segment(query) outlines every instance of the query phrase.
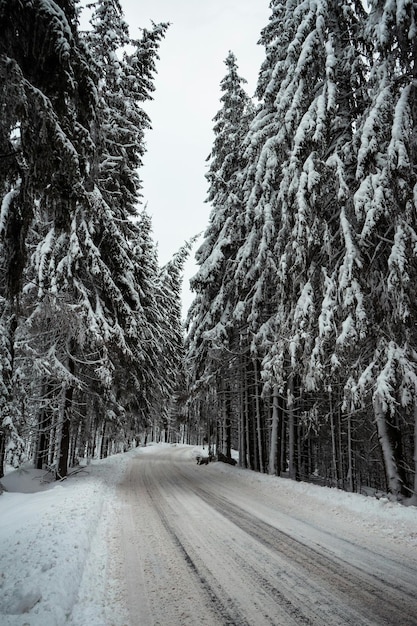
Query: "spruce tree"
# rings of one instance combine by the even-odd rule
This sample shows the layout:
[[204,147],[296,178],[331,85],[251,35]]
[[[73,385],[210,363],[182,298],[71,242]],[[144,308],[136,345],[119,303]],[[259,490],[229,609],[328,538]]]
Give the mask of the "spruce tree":
[[[74,3],[56,3],[51,0],[43,3],[21,2],[17,3],[0,2],[0,16],[3,32],[0,48],[1,99],[2,117],[0,124],[0,173],[2,181],[2,206],[0,224],[2,236],[0,256],[2,269],[2,320],[7,322],[7,337],[4,343],[13,349],[23,272],[27,261],[28,231],[37,210],[50,222],[44,242],[44,249],[68,227],[72,208],[82,195],[82,183],[88,177],[87,164],[91,154],[85,124],[94,105],[94,92],[87,63],[77,41]],[[11,384],[13,376],[8,375],[4,391],[6,406],[11,406],[13,399]],[[53,226],[52,236],[50,229],[51,222]]]
[[[416,244],[417,240],[416,227],[417,220],[415,192],[416,142],[416,11],[414,4],[400,0],[392,3],[371,1],[364,35],[369,44],[374,46],[369,84],[371,100],[358,131],[357,169],[356,174],[358,187],[354,199],[355,214],[357,219],[356,236],[365,271],[361,276],[360,285],[366,307],[366,356],[361,365],[358,384],[352,388],[366,399],[371,395],[376,423],[384,460],[388,487],[394,498],[401,498],[415,494],[416,484],[409,470],[413,452],[408,445],[413,427],[415,432],[417,377],[416,339],[417,307],[415,286],[417,274]],[[414,465],[417,461],[414,450]]]
[[[348,258],[351,251],[349,235],[354,187],[354,164],[351,157],[354,127],[363,108],[362,94],[364,71],[358,37],[358,26],[364,14],[360,3],[310,2],[289,0],[271,3],[272,14],[268,26],[262,31],[261,42],[266,47],[266,58],[259,75],[257,93],[260,103],[244,141],[246,165],[243,179],[244,201],[243,235],[237,252],[233,279],[237,293],[234,318],[247,321],[251,333],[249,347],[254,358],[253,369],[267,383],[264,400],[270,392],[281,407],[286,404],[290,437],[290,474],[295,477],[296,472],[293,445],[297,414],[308,411],[312,400],[304,398],[308,392],[327,388],[331,375],[331,343],[337,339],[321,336],[323,325],[320,321],[327,311],[330,294],[336,298],[341,258]],[[270,471],[274,471],[278,431],[283,429],[274,424],[274,436],[270,442]],[[343,327],[347,313],[331,309],[335,322],[327,328]],[[258,444],[260,459],[264,444],[260,438]],[[263,413],[256,398],[254,411]],[[315,421],[317,412],[313,406],[310,419]],[[264,430],[259,419],[254,430]],[[360,319],[360,302],[356,307]],[[253,382],[256,388],[260,383],[260,379]],[[279,419],[276,409],[272,418]]]
[[160,373],[157,383],[153,385],[155,396],[153,400],[153,413],[158,415],[168,441],[169,434],[172,426],[178,433],[181,426],[182,414],[184,406],[180,406],[180,398],[184,398],[186,392],[185,377],[185,363],[184,324],[182,318],[182,310],[181,297],[184,265],[189,255],[196,237],[183,245],[173,256],[171,260],[160,269],[156,286],[156,295],[159,318],[157,343],[160,347],[158,362]]
[[[192,364],[191,386],[205,395],[210,391],[215,393],[218,382],[226,373],[223,367],[220,375],[219,364],[225,355],[224,351],[236,342],[236,335],[233,329],[232,313],[235,305],[236,289],[233,281],[235,257],[243,235],[242,211],[242,171],[244,164],[242,141],[253,113],[253,106],[243,87],[246,81],[239,76],[235,55],[230,51],[225,61],[227,73],[220,85],[222,93],[220,100],[223,105],[214,118],[214,143],[209,159],[209,168],[206,176],[209,182],[208,200],[212,207],[209,224],[204,236],[204,240],[195,257],[199,268],[190,283],[196,295],[188,316],[188,358]],[[218,395],[223,390],[217,388]]]
[[[20,360],[34,365],[30,384],[37,380],[38,394],[49,398],[52,411],[46,422],[58,433],[56,442],[50,442],[58,476],[66,476],[71,441],[75,442],[79,428],[102,431],[102,439],[125,426],[132,397],[138,394],[146,395],[144,381],[156,367],[154,358],[151,369],[140,340],[146,336],[145,345],[152,340],[152,306],[147,307],[157,274],[139,275],[137,267],[144,263],[145,254],[140,249],[141,225],[132,220],[140,194],[140,182],[136,171],[144,151],[143,133],[150,123],[140,104],[150,96],[158,44],[166,28],[155,26],[136,42],[130,40],[117,2],[98,2],[96,25],[104,45],[100,49],[91,42],[92,35],[78,35],[74,2],[65,3],[65,11],[53,1],[40,4],[20,3],[12,8],[1,5],[7,33],[15,34],[14,25],[21,29],[19,38],[8,41],[2,57],[5,79],[3,94],[7,106],[1,146],[11,144],[12,165],[5,171],[5,195],[1,223],[6,234],[2,264],[19,271],[17,278],[10,271],[6,273],[5,294],[10,301],[19,295],[22,274],[25,282],[24,296],[20,301],[26,320],[17,330],[24,339]],[[75,407],[94,407],[88,398],[98,392],[103,416],[101,425],[92,426],[93,415],[83,414],[90,424],[80,424]],[[46,430],[41,398],[39,408],[39,437]],[[8,248],[7,232],[13,228],[18,246]],[[26,47],[37,56],[27,65]],[[32,23],[38,26],[33,30],[27,26]],[[110,34],[119,33],[115,42]],[[13,223],[16,215],[22,223]],[[131,45],[129,53],[122,50]]]

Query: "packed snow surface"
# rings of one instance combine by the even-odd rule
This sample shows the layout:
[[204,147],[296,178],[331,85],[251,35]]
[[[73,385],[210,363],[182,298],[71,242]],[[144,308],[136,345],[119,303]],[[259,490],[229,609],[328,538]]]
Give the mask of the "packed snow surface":
[[[195,464],[195,458],[203,449],[190,446],[155,444],[89,464],[61,482],[49,482],[46,473],[28,468],[7,473],[1,483],[7,489],[0,498],[0,626],[126,626],[214,624],[283,624],[350,624],[395,624],[406,626],[417,624],[417,612],[405,622],[397,621],[399,614],[381,614],[379,622],[366,615],[358,622],[353,601],[344,608],[340,589],[340,605],[327,598],[323,578],[315,581],[313,569],[309,576],[311,588],[302,582],[294,555],[285,565],[279,546],[307,544],[311,554],[302,557],[308,566],[322,555],[324,573],[327,559],[350,559],[345,576],[348,585],[360,572],[373,595],[372,568],[391,567],[393,590],[402,576],[412,591],[417,585],[417,508],[398,505],[383,497],[379,499],[260,474],[217,462],[202,466]],[[389,570],[377,574],[389,582]],[[259,590],[251,576],[260,580]],[[335,571],[345,571],[339,564]]]

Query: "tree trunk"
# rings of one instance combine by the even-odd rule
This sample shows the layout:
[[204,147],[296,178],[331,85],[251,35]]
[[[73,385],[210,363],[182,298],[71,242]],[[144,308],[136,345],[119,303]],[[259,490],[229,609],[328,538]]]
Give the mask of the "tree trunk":
[[49,442],[52,425],[52,418],[50,406],[51,404],[53,393],[53,388],[51,382],[46,382],[43,384],[42,401],[43,405],[38,416],[38,437],[35,455],[35,465],[37,469],[43,469],[44,465],[48,463]]
[[352,492],[354,491],[353,476],[353,469],[352,446],[352,436],[351,427],[352,429],[351,420],[351,415],[349,414],[347,418],[348,422],[347,421],[348,429],[348,471],[347,475],[348,485],[348,491]]
[[290,374],[288,381],[287,398],[288,422],[288,450],[289,478],[296,480],[295,450],[295,425],[294,402],[294,387],[293,374]]
[[250,411],[248,381],[248,374],[246,366],[245,368],[245,391],[244,389],[245,397],[245,406],[246,444],[246,465],[248,469],[254,469],[252,461],[251,439],[250,434],[251,430],[250,417]]
[[5,429],[0,426],[0,479],[4,476],[4,472],[5,452]]
[[104,422],[103,423],[102,430],[100,439],[99,454],[99,459],[103,459],[105,454],[105,447],[106,435],[107,425],[106,421]]
[[226,390],[225,407],[225,442],[226,456],[231,459],[231,451],[232,447],[231,436],[231,414],[230,397],[229,392],[230,391]]
[[240,429],[239,462],[240,467],[248,468],[247,428],[247,402],[246,379],[246,360],[243,353],[244,347],[241,335],[239,341],[239,380],[240,388],[239,386],[240,406]]
[[396,459],[396,456],[390,432],[391,428],[386,419],[386,415],[383,409],[383,404],[378,394],[375,394],[373,402],[375,418],[376,422],[379,441],[381,446],[385,469],[388,489],[392,496],[398,500],[402,500],[404,496],[404,485]]
[[[69,383],[65,391],[64,400],[63,420],[60,443],[60,447],[57,470],[57,477],[58,479],[66,477],[68,472],[68,464],[70,444],[71,415],[74,387],[72,383]],[[68,369],[72,377],[75,371],[75,364],[70,355],[68,359]],[[70,349],[70,354],[73,352]]]
[[342,428],[341,413],[340,406],[338,406],[337,413],[338,440],[338,459],[339,481],[339,485],[343,489],[345,489],[345,468],[343,451],[343,447],[342,434],[343,436]]
[[278,474],[277,461],[278,434],[279,426],[279,406],[278,387],[275,383],[273,391],[272,423],[271,429],[270,444],[269,458],[268,469],[269,474]]
[[36,469],[41,470],[43,469],[45,457],[45,451],[47,451],[46,440],[46,436],[44,430],[44,422],[43,411],[39,417],[39,424],[41,429],[38,436],[38,440],[36,453],[35,464]]
[[251,427],[252,429],[252,447],[253,459],[252,466],[255,471],[260,471],[259,460],[259,449],[257,441],[257,433],[258,435],[256,420],[256,409],[252,413]]
[[[244,400],[243,391],[240,387],[239,394],[239,412],[238,429],[239,451],[239,467],[246,467],[246,449],[245,440],[244,417]],[[240,385],[242,385],[242,380],[240,376]]]
[[13,308],[11,303],[6,301],[2,314],[1,326],[4,328],[5,333],[3,339],[6,345],[6,353],[2,352],[0,357],[6,361],[0,364],[2,370],[1,374],[2,378],[2,386],[4,391],[4,395],[0,400],[0,404],[2,407],[2,413],[0,416],[0,478],[4,477],[4,471],[6,448],[10,434],[10,426],[3,426],[3,418],[5,417],[4,408],[8,414],[7,408],[11,405],[13,394],[13,390],[14,350],[15,333],[17,328],[17,317],[12,311]]
[[417,507],[417,399],[415,399],[414,410],[414,492],[412,498],[413,504]]
[[254,373],[255,395],[256,424],[257,441],[258,459],[258,468],[261,473],[264,473],[265,469],[264,466],[262,438],[262,425],[260,405],[260,396],[258,386],[258,370],[257,361],[258,360],[254,359]]
[[330,421],[331,434],[332,452],[332,465],[331,463],[332,471],[332,486],[338,486],[337,460],[336,449],[336,445],[335,428],[334,421],[333,408],[331,396],[331,392],[329,395]]
[[57,478],[60,479],[66,477],[68,472],[68,465],[70,442],[71,413],[71,409],[73,393],[73,386],[71,385],[65,390],[65,401],[63,421],[61,435],[60,449],[57,472]]
[[280,439],[279,462],[278,469],[280,474],[287,471],[287,423],[285,418],[287,408],[285,402],[285,398],[282,398],[283,405],[282,412],[281,424],[280,433]]

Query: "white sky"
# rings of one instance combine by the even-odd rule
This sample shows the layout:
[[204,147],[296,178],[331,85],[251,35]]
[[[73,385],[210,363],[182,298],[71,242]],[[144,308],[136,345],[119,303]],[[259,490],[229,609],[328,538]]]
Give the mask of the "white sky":
[[[150,27],[150,22],[170,21],[171,25],[161,45],[153,102],[144,106],[152,120],[153,130],[147,134],[147,151],[144,168],[140,172],[143,183],[144,200],[153,219],[154,237],[159,244],[160,263],[164,264],[185,241],[206,228],[211,207],[206,202],[207,182],[204,176],[207,167],[206,159],[213,145],[212,119],[220,107],[220,82],[226,73],[225,59],[230,49],[236,55],[240,73],[248,82],[248,94],[253,96],[260,66],[264,58],[264,48],[257,44],[261,29],[267,25],[270,15],[269,0],[213,0],[206,2],[198,0],[121,0],[131,36],[136,37],[138,27]],[[184,311],[193,299],[188,290],[188,279],[195,273],[194,250],[186,269],[184,284]]]

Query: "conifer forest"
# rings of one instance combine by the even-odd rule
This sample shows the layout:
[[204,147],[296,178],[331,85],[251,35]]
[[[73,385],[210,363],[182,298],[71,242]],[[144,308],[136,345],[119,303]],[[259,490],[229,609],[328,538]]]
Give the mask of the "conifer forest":
[[[81,458],[100,458],[152,440],[207,445],[209,451],[228,460],[237,449],[240,467],[353,491],[378,490],[401,502],[417,504],[417,4],[411,0],[270,0],[270,18],[258,37],[264,52],[255,94],[248,94],[233,51],[227,55],[218,111],[213,120],[213,146],[208,146],[207,197],[211,213],[201,243],[187,242],[164,267],[160,265],[140,178],[146,135],[152,123],[143,105],[154,96],[159,50],[169,23],[153,23],[132,40],[119,0],[95,0],[87,30],[80,27],[81,5],[75,0],[0,0],[0,403],[0,478],[6,466],[32,460],[36,468],[51,467],[57,479],[64,478]],[[190,283],[195,296],[184,323],[180,309],[184,262],[193,253],[198,267]]]

